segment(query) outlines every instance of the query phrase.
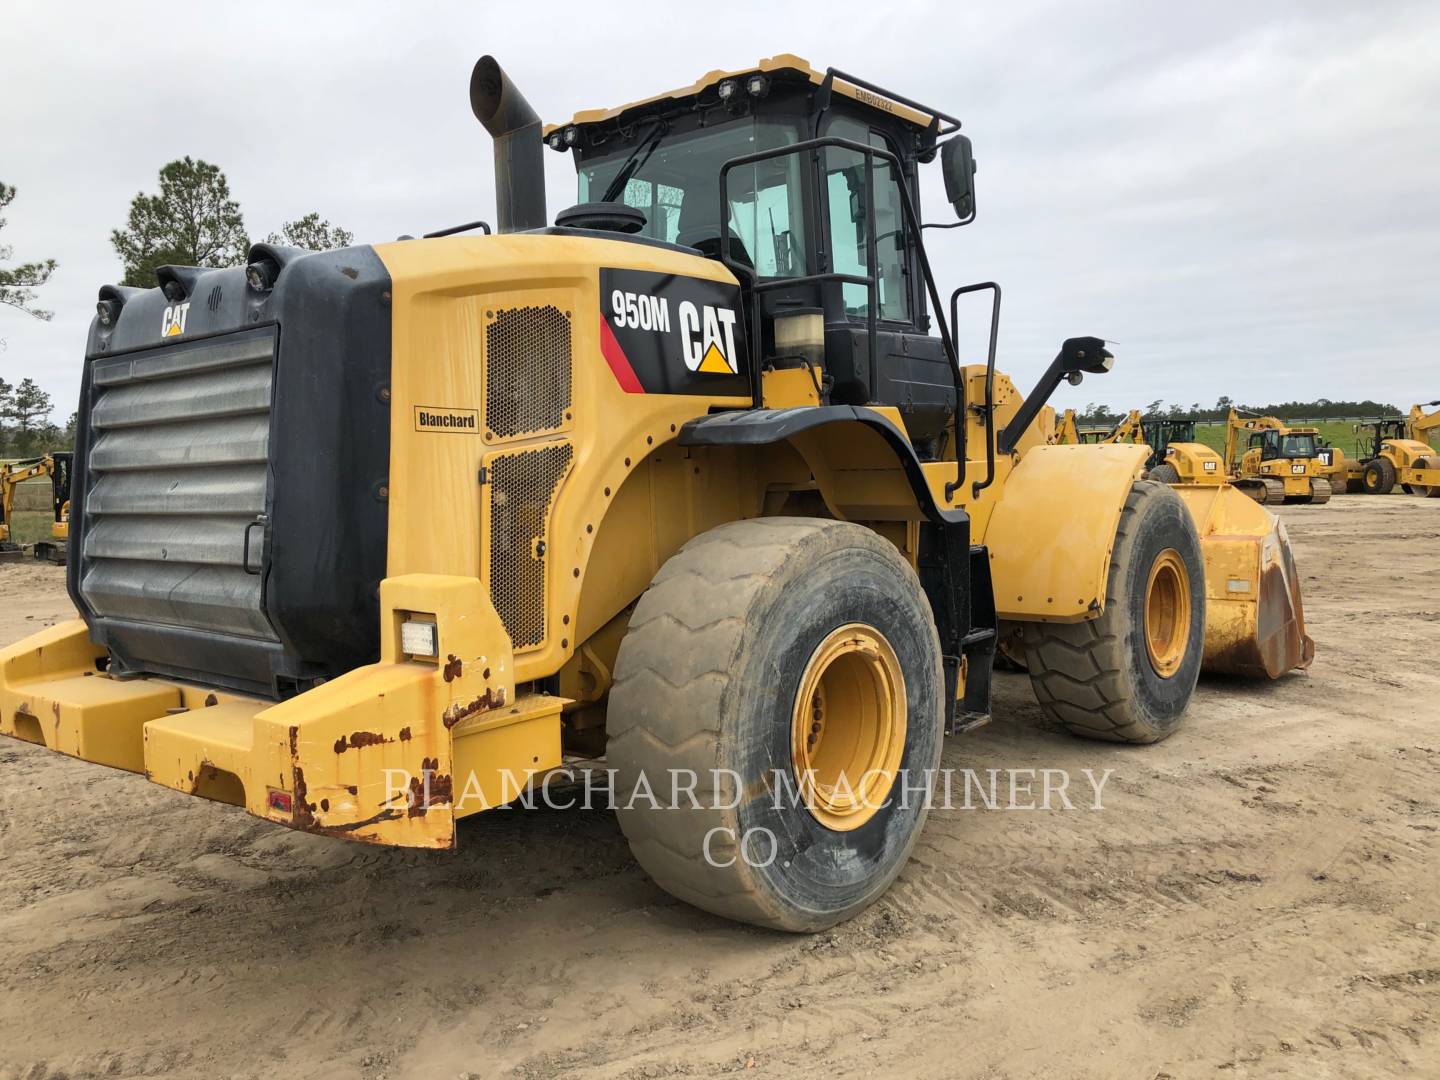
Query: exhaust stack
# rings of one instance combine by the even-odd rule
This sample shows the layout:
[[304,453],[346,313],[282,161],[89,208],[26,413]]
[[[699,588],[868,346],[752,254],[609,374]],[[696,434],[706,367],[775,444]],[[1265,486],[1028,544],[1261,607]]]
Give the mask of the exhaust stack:
[[475,116],[493,138],[498,232],[505,233],[542,228],[548,225],[544,185],[544,149],[540,118],[492,57],[486,54],[475,64],[470,83],[470,103]]

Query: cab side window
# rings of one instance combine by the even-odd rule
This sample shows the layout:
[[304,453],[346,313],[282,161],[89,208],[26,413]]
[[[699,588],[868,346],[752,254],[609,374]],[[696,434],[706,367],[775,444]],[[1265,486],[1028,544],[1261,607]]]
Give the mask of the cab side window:
[[[868,275],[865,158],[858,152],[828,146],[824,152],[824,185],[827,203],[826,237],[831,256],[831,271],[862,276]],[[877,313],[881,320],[911,322],[910,290],[906,259],[906,230],[898,178],[888,161],[875,159],[873,201],[877,247]],[[836,116],[825,134],[894,152],[881,135],[854,118]],[[862,317],[867,313],[868,289],[861,284],[844,284],[842,292],[848,315]]]

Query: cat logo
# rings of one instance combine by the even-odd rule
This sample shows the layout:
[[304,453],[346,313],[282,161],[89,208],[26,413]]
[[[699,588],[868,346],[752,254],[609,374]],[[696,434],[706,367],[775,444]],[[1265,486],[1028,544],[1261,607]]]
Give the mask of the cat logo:
[[685,364],[689,370],[708,374],[737,375],[735,339],[736,312],[732,308],[704,305],[700,307],[686,299],[677,306]]
[[190,303],[186,302],[177,305],[167,306],[164,311],[162,321],[162,337],[180,336],[184,331]]

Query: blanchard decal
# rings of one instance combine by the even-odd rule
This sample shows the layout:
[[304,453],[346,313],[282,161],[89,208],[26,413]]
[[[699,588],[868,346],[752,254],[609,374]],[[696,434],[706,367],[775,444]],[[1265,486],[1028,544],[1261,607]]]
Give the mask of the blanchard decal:
[[458,433],[474,433],[478,431],[478,410],[454,409],[431,406],[414,406],[414,430],[419,431],[436,431]]
[[657,393],[728,397],[750,395],[744,335],[740,322],[740,289],[736,286],[686,276],[633,270],[602,268],[600,272],[601,332],[602,353],[621,387],[628,393]]
[[167,306],[164,310],[162,320],[162,337],[178,336],[184,333],[190,302]]

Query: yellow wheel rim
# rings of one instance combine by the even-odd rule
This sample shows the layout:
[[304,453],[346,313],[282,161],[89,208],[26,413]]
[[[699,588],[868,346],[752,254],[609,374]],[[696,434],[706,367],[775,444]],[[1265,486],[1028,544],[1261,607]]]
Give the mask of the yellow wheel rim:
[[1191,596],[1189,576],[1182,558],[1175,549],[1166,549],[1159,554],[1152,566],[1146,588],[1144,615],[1146,643],[1150,661],[1156,673],[1165,678],[1172,676],[1179,668],[1186,654],[1190,636]]
[[792,714],[792,761],[800,791],[813,816],[824,826],[835,831],[851,831],[867,823],[888,799],[903,755],[907,723],[907,704],[903,676],[895,652],[881,633],[864,624],[849,624],[832,631],[816,648],[802,676]]

